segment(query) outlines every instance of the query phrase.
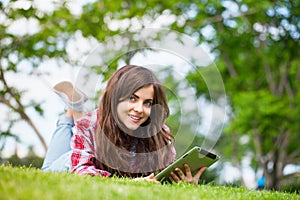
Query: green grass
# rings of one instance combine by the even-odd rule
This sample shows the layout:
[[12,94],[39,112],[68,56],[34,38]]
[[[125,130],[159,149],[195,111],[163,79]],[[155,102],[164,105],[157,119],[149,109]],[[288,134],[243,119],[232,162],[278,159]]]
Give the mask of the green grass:
[[86,199],[133,199],[170,199],[174,200],[181,199],[228,199],[240,200],[249,199],[300,199],[299,195],[295,194],[274,192],[270,191],[252,191],[241,187],[237,188],[221,186],[203,185],[196,186],[185,184],[162,185],[158,184],[143,182],[136,182],[130,179],[106,178],[98,177],[82,176],[65,173],[46,173],[36,169],[28,168],[21,168],[0,166],[0,199],[6,200],[29,199],[39,199],[43,200],[52,199],[56,200],[61,199],[65,200]]

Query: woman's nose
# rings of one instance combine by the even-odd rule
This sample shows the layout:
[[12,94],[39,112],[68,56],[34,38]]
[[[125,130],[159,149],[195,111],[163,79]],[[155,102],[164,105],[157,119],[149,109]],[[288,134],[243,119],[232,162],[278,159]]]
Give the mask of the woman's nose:
[[142,102],[139,102],[135,103],[134,107],[134,111],[139,112],[143,112],[143,103]]

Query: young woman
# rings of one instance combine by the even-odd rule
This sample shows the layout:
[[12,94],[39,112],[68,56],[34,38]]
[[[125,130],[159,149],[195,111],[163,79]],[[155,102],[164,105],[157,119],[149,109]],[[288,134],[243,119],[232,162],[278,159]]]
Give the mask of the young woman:
[[[61,82],[54,87],[54,91],[61,97],[68,107],[66,114],[58,120],[57,127],[49,146],[42,169],[46,171],[63,171],[68,170],[73,173],[88,175],[129,177],[136,178],[136,180],[144,180],[158,182],[154,177],[154,172],[162,170],[175,160],[175,149],[172,142],[169,129],[165,124],[169,111],[164,90],[154,74],[149,70],[143,67],[131,65],[127,65],[116,71],[109,80],[99,103],[99,107],[95,110],[85,115],[82,111],[83,105],[87,99],[85,95],[74,87],[68,82]],[[187,164],[184,172],[177,168],[172,174],[171,181],[175,182],[186,181],[197,184],[199,179],[205,168],[201,168],[195,176],[193,177]]]

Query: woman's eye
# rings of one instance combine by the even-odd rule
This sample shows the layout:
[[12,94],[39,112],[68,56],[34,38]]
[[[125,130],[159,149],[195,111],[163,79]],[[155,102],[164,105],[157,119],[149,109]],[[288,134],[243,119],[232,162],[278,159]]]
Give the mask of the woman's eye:
[[144,103],[147,107],[151,107],[152,106],[152,102],[151,101],[147,101]]
[[134,102],[135,101],[135,97],[134,96],[130,96],[129,99],[129,101]]

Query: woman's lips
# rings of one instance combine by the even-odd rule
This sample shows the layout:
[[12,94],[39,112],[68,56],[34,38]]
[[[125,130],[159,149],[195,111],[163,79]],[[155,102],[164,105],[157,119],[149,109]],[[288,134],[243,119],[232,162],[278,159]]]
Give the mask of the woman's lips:
[[129,114],[129,117],[131,120],[132,121],[135,123],[137,123],[143,118],[135,115],[133,115]]

